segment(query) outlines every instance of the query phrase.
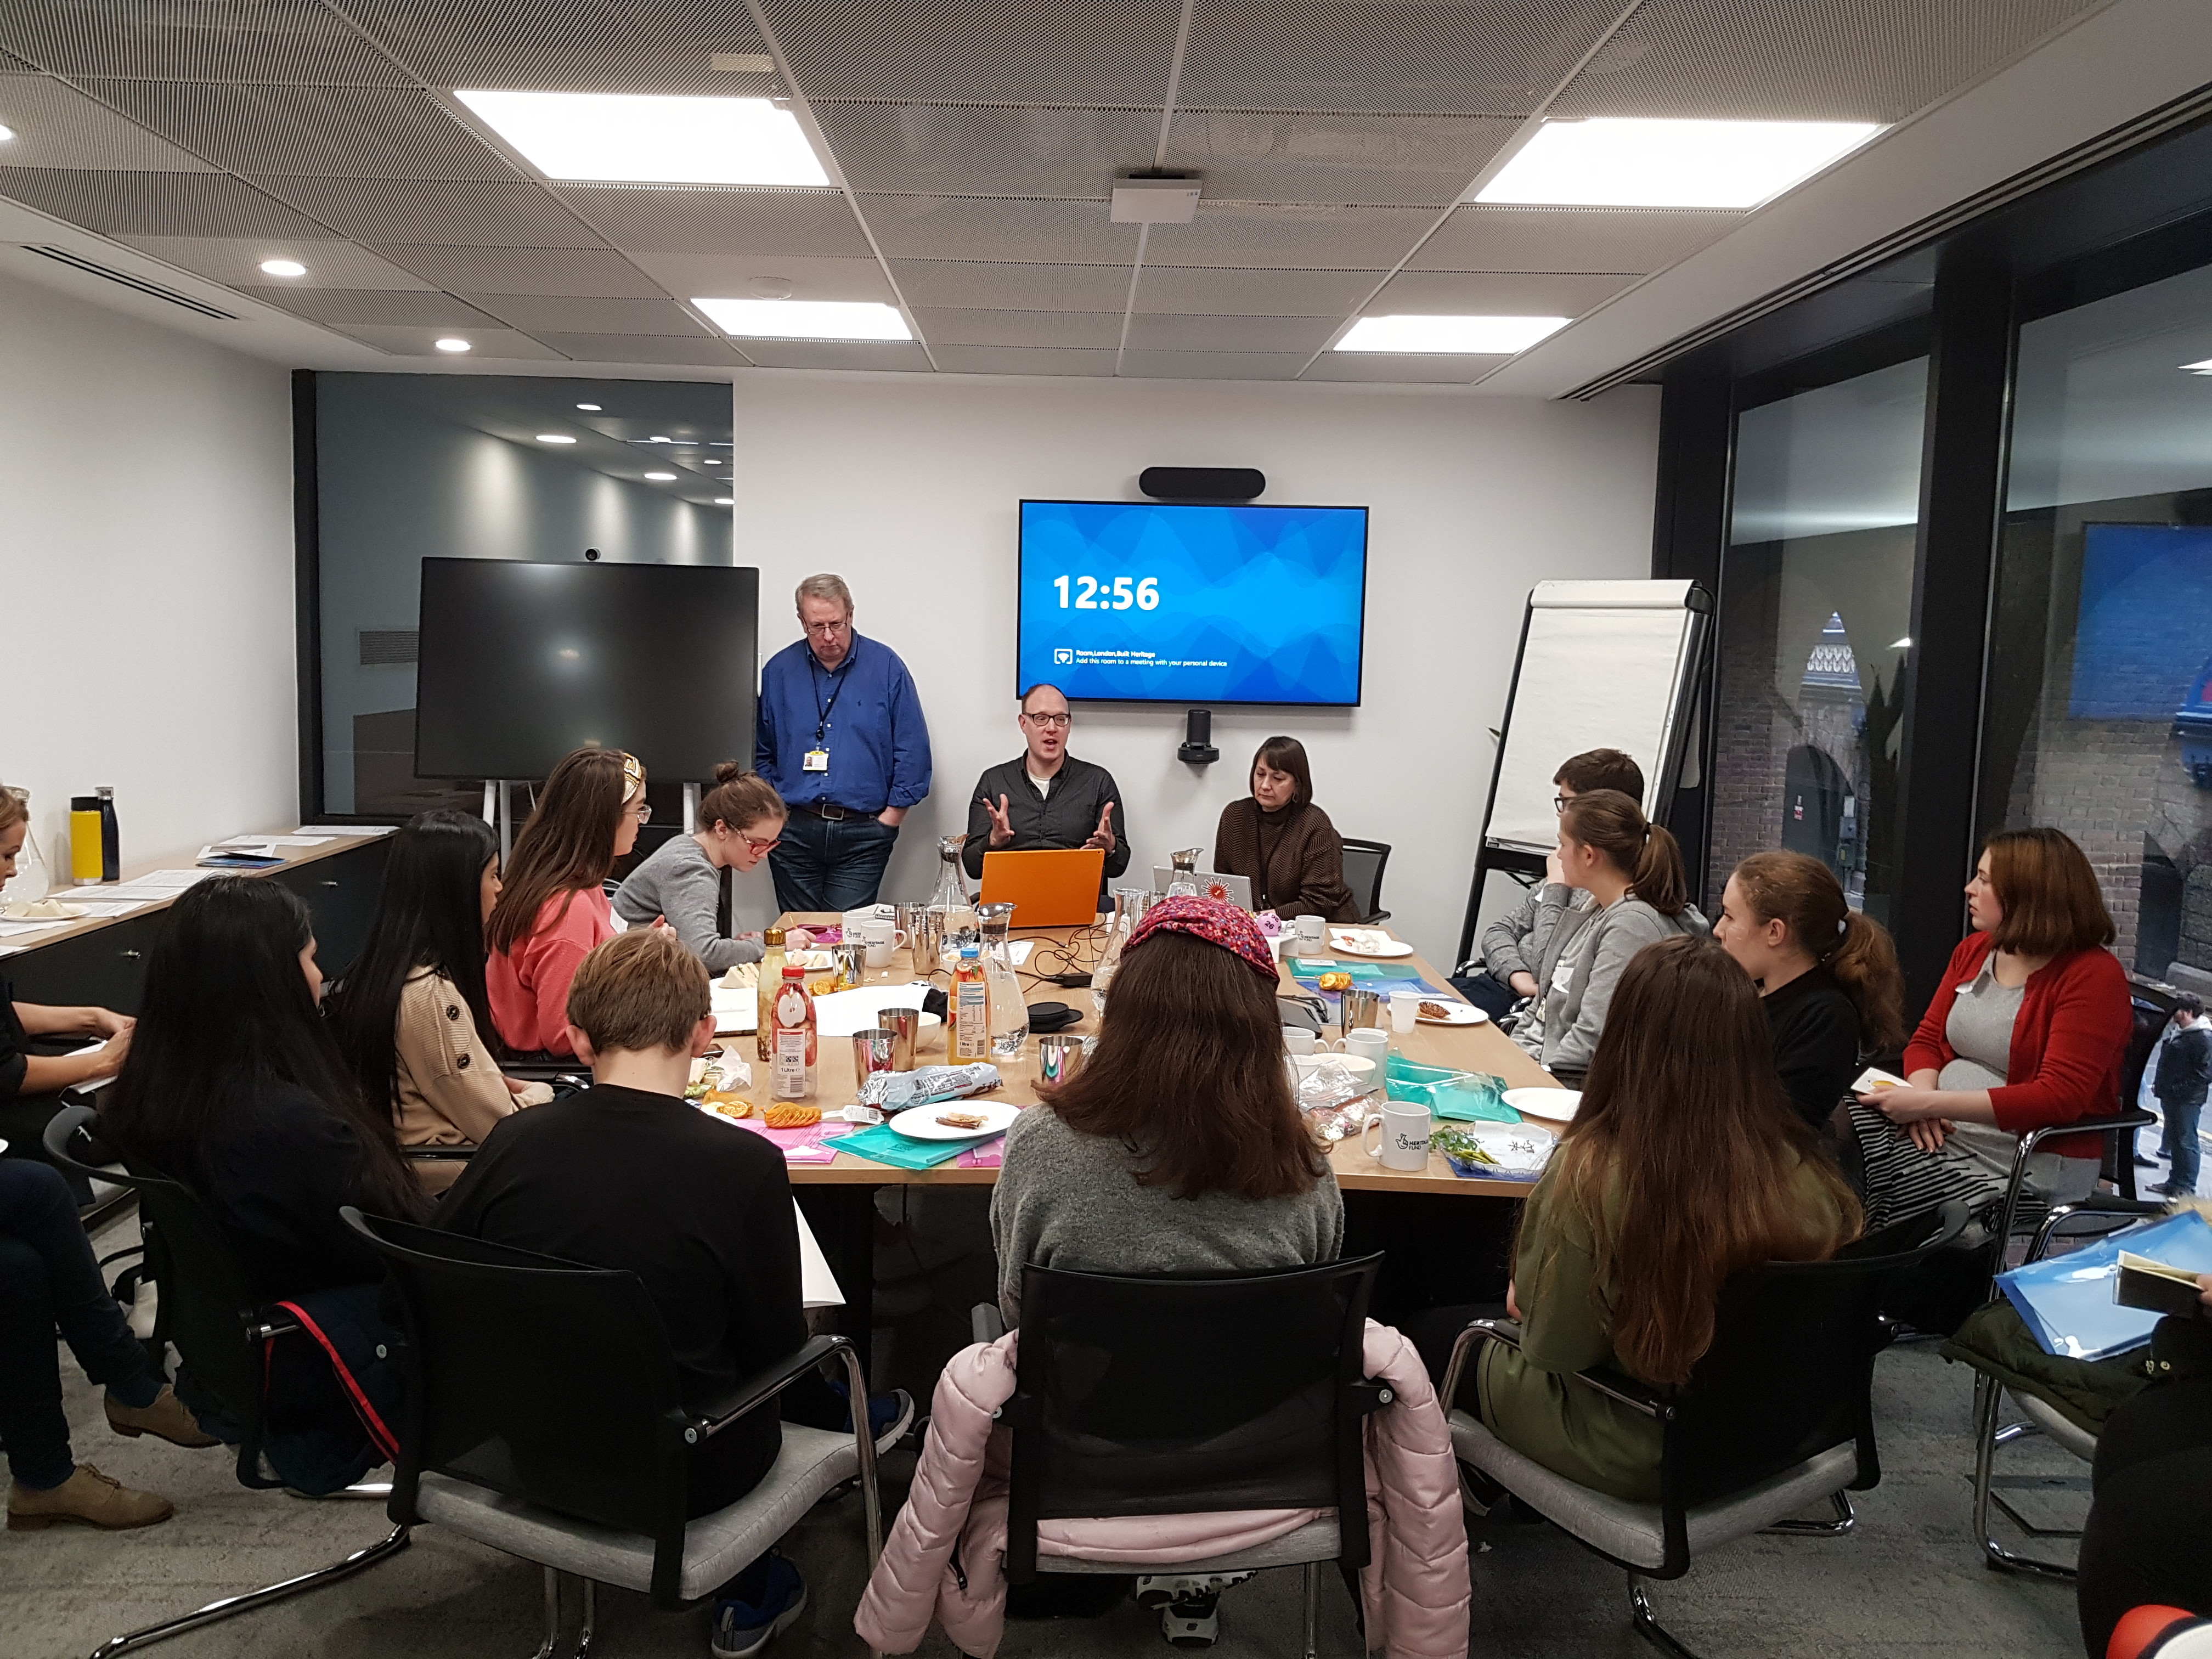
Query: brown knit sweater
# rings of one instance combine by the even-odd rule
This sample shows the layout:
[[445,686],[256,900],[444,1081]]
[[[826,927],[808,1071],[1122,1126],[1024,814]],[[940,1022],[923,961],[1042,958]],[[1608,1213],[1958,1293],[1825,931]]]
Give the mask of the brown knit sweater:
[[1255,910],[1272,909],[1284,920],[1314,913],[1334,923],[1358,921],[1358,911],[1342,872],[1342,843],[1327,815],[1317,805],[1291,806],[1273,813],[1264,812],[1249,795],[1226,805],[1218,822],[1212,866],[1218,872],[1246,876],[1252,880]]

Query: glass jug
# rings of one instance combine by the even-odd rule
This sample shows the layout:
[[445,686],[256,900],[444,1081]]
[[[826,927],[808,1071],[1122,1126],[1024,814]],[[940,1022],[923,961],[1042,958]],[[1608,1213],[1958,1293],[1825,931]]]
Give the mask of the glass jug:
[[1199,896],[1201,889],[1194,876],[1196,862],[1204,848],[1194,848],[1170,853],[1172,872],[1166,896]]

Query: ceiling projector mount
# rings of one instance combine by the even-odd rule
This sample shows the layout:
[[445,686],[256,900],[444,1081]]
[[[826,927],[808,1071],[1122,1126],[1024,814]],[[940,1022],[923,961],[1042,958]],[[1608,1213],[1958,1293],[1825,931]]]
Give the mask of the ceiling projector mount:
[[1112,184],[1110,219],[1113,222],[1143,224],[1186,224],[1193,222],[1200,196],[1202,181],[1195,175],[1148,169],[1115,179]]

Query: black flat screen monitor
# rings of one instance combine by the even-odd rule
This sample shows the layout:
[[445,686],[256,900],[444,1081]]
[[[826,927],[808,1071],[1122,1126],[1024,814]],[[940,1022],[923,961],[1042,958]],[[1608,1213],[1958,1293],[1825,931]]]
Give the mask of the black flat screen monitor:
[[634,752],[653,775],[673,781],[704,781],[726,758],[750,763],[756,732],[758,570],[744,568],[424,558],[422,567],[415,771],[421,778],[538,779],[570,750],[593,744]]

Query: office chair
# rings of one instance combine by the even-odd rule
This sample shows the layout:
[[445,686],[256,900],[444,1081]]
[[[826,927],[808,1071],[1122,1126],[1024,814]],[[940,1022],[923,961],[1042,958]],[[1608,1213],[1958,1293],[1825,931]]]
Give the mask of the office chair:
[[1391,913],[1380,906],[1383,877],[1391,849],[1390,844],[1346,837],[1341,839],[1344,878],[1352,891],[1353,902],[1359,913],[1357,925],[1371,925],[1388,919]]

